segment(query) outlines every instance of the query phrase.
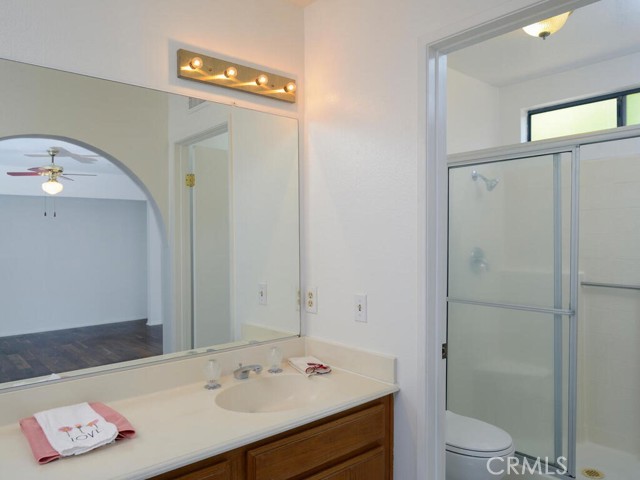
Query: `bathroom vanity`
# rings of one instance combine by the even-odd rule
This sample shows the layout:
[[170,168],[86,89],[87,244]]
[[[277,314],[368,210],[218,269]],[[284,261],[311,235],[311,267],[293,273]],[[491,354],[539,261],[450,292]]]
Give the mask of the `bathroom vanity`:
[[379,399],[294,429],[155,477],[156,480],[182,479],[187,480],[254,480],[303,478],[313,480],[363,479],[370,480],[392,479],[393,431],[393,397],[388,395]]
[[[202,369],[208,355],[128,370],[6,392],[0,395],[0,471],[3,478],[66,480],[70,478],[89,478],[93,480],[134,479],[248,479],[371,480],[392,478],[393,450],[393,395],[396,391],[394,358],[334,345],[308,338],[298,338],[277,342],[286,357],[313,355],[332,365],[331,374],[307,377],[287,366],[281,374],[253,373],[245,380],[234,378],[231,373],[239,364],[259,363],[265,357],[272,343],[215,354],[223,368],[222,387],[216,390],[205,390]],[[36,463],[18,424],[19,419],[42,410],[84,401],[102,401],[125,416],[136,430],[136,438],[121,441],[79,456],[64,458],[42,466]]]

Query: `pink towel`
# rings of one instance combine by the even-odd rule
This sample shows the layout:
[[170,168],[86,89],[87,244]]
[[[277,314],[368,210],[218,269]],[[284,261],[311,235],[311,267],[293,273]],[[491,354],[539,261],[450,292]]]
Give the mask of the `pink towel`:
[[[60,458],[60,454],[51,446],[37,420],[33,416],[20,420],[20,426],[30,445],[34,457],[39,464],[45,464]],[[102,403],[89,403],[92,408],[108,422],[113,423],[118,430],[118,435],[116,441],[127,438],[133,438],[135,435],[135,430],[126,418],[114,410]]]

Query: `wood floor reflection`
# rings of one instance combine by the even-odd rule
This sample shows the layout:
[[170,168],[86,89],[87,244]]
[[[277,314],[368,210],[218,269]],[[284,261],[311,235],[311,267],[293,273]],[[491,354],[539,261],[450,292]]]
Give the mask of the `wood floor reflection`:
[[0,383],[20,380],[40,376],[148,357],[162,354],[162,325],[146,326],[146,319],[97,326],[77,328],[5,337],[0,337]]

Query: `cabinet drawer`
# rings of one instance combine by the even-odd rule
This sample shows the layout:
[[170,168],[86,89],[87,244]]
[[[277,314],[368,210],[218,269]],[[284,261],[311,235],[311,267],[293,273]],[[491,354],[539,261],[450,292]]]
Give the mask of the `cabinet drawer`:
[[242,458],[239,453],[233,452],[230,454],[224,454],[171,471],[152,478],[151,480],[238,480],[242,478],[244,474],[243,467],[241,463]]
[[387,478],[385,467],[385,452],[383,447],[382,446],[346,461],[334,467],[307,478],[304,480],[383,480]]
[[220,464],[202,469],[182,476],[176,477],[177,480],[233,480],[231,473],[231,467],[230,462],[226,461]]
[[282,480],[298,476],[326,465],[328,467],[355,452],[364,450],[368,447],[384,444],[386,430],[384,405],[375,405],[367,409],[255,449],[247,451],[247,471],[249,480]]

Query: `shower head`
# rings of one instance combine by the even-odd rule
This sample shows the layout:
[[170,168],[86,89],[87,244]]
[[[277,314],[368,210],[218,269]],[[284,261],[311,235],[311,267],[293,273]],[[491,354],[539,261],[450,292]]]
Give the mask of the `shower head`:
[[490,179],[479,173],[475,170],[473,170],[471,176],[474,181],[477,181],[478,178],[482,179],[485,183],[487,190],[487,191],[491,191],[496,187],[500,180],[496,179]]

